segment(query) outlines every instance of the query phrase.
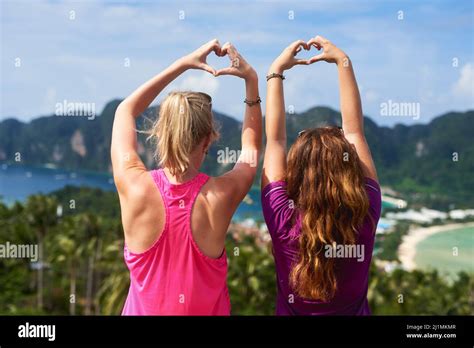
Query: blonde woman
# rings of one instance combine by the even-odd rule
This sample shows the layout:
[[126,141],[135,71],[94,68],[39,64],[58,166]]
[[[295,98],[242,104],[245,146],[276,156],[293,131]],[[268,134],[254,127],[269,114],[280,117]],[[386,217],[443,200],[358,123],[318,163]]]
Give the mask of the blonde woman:
[[[370,311],[367,300],[368,277],[375,236],[375,229],[381,213],[381,193],[373,160],[364,134],[363,119],[360,97],[351,61],[342,50],[323,37],[318,36],[306,42],[299,40],[287,47],[271,65],[267,79],[266,145],[262,178],[262,202],[263,214],[272,238],[277,277],[278,294],[276,307],[278,315],[369,315]],[[283,73],[298,64],[308,65],[319,61],[324,61],[336,64],[339,76],[342,129],[335,127],[312,128],[301,131],[286,155],[286,127],[283,91]],[[312,47],[324,51],[308,60],[296,59],[295,55],[302,49],[308,50]]]
[[[261,112],[256,73],[231,44],[227,43],[221,47],[217,40],[212,40],[187,56],[180,58],[163,71],[141,86],[122,102],[116,111],[113,129],[111,151],[114,178],[120,201],[125,240],[124,257],[130,272],[130,287],[122,315],[230,315],[229,295],[226,283],[227,263],[224,245],[225,237],[233,213],[250,188],[256,174],[255,160],[261,147]],[[211,144],[218,136],[213,121],[211,97],[206,94],[197,92],[172,92],[160,104],[159,116],[151,131],[156,140],[159,169],[148,171],[138,156],[135,120],[170,82],[189,69],[200,69],[215,75],[234,75],[244,79],[246,95],[245,115],[242,130],[242,153],[251,155],[241,157],[232,170],[218,177],[210,177],[199,171]],[[207,64],[206,57],[212,53],[229,57],[232,63],[231,67],[217,71]]]

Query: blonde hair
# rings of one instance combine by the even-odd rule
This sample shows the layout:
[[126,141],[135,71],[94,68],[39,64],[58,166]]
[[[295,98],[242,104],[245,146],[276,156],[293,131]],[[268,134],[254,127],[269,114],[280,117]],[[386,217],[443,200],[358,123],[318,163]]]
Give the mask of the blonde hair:
[[213,120],[212,109],[212,99],[209,95],[199,92],[183,91],[185,92],[171,92],[163,101],[160,106],[158,117],[150,130],[148,139],[153,138],[156,142],[155,158],[157,158],[160,166],[168,168],[171,174],[179,176],[187,171],[190,163],[190,154],[203,139],[210,136],[210,142],[216,140],[219,135]]

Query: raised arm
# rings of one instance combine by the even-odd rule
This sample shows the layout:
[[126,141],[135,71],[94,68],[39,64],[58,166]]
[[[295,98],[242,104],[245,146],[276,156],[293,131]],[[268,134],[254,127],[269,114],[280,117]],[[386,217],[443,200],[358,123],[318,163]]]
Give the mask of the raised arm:
[[220,177],[219,179],[229,197],[233,197],[233,202],[236,207],[250,189],[256,175],[261,148],[262,136],[262,114],[261,110],[258,86],[258,78],[254,69],[249,65],[232,44],[227,43],[222,46],[222,54],[227,54],[231,62],[231,67],[218,70],[216,76],[227,75],[233,75],[244,79],[245,83],[245,113],[242,128],[241,143],[241,154],[238,161],[231,170]]
[[284,99],[282,76],[285,70],[292,68],[295,64],[309,64],[306,60],[295,59],[295,55],[303,48],[308,49],[308,44],[301,40],[294,42],[284,50],[281,54],[272,64],[268,72],[269,76],[273,74],[279,75],[267,80],[267,95],[265,125],[266,137],[266,144],[262,176],[262,190],[268,183],[284,179],[286,171],[286,149],[287,145],[286,128],[286,117]]
[[136,118],[143,112],[166,86],[181,74],[188,69],[201,69],[209,72],[215,75],[217,72],[206,63],[206,58],[210,52],[214,51],[216,54],[221,55],[220,46],[217,40],[212,40],[190,54],[177,60],[163,71],[145,83],[137,89],[129,96],[121,102],[116,111],[114,120],[112,134],[111,155],[114,179],[119,193],[125,193],[127,187],[129,187],[128,182],[132,182],[137,176],[146,171],[146,169],[137,152]]
[[342,117],[342,123],[344,134],[347,140],[355,146],[358,155],[362,163],[364,174],[368,177],[377,180],[377,175],[376,170],[364,132],[363,116],[359,91],[351,61],[347,55],[328,40],[320,36],[318,36],[308,41],[308,45],[314,46],[318,49],[323,49],[322,53],[310,59],[309,62],[312,63],[319,61],[326,61],[337,65],[339,79],[340,101],[340,105]]

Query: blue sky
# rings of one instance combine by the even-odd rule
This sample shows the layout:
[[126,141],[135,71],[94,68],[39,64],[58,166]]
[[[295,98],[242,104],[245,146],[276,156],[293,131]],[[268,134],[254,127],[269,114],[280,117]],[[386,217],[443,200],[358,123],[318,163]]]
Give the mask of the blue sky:
[[[259,73],[261,97],[265,100],[265,76],[272,61],[289,43],[297,39],[307,40],[318,34],[326,37],[342,48],[352,58],[361,91],[364,113],[380,124],[391,125],[398,123],[424,123],[448,111],[463,111],[474,108],[474,1],[468,1],[223,1],[141,1],[130,3],[122,1],[65,1],[1,0],[1,66],[0,118],[15,117],[23,120],[54,113],[56,103],[65,101],[95,103],[99,112],[110,99],[125,97],[137,87],[179,57],[191,51],[212,38],[218,38],[222,44],[230,40]],[[339,109],[337,76],[335,67],[324,62],[308,66],[299,66],[286,73],[285,88],[286,104],[299,113],[319,104]],[[242,80],[228,76],[216,78],[201,71],[191,71],[180,76],[165,92],[178,89],[201,90],[212,94],[214,109],[240,119],[243,113],[244,85]],[[400,103],[418,103],[421,117],[382,115],[381,105],[389,101]],[[212,56],[208,61],[217,68],[228,66],[228,60]],[[154,102],[159,102],[166,94],[161,94]]]

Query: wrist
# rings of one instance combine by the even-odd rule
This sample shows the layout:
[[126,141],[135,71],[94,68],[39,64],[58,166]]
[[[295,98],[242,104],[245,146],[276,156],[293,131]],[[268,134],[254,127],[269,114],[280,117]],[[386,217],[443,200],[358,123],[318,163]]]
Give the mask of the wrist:
[[182,57],[175,61],[175,63],[174,63],[177,68],[182,71],[188,70],[193,68],[188,59],[186,58],[188,57]]
[[274,73],[282,75],[285,70],[280,64],[272,64],[269,69],[267,75]]
[[244,80],[247,82],[258,82],[258,76],[255,70],[253,68],[245,75]]
[[286,70],[283,69],[270,69],[267,74],[266,76],[268,77],[269,76],[273,74],[280,75],[284,75],[284,71]]
[[335,59],[335,62],[338,67],[345,67],[349,66],[350,62],[350,60],[348,56],[343,53]]

